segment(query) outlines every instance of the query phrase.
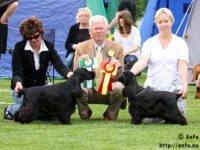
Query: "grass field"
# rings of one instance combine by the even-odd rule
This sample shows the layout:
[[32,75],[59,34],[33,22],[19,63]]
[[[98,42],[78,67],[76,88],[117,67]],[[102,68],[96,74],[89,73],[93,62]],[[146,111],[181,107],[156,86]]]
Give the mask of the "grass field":
[[[93,114],[90,120],[80,120],[79,118],[77,108],[75,113],[71,116],[72,124],[70,125],[63,125],[59,122],[41,121],[35,121],[29,124],[25,124],[23,125],[13,121],[3,120],[3,113],[4,109],[8,104],[6,103],[13,103],[10,94],[10,79],[1,79],[0,84],[0,150],[66,150],[152,150],[175,149],[179,149],[183,150],[194,149],[192,150],[200,149],[200,100],[193,98],[195,94],[195,86],[189,86],[187,102],[187,117],[188,125],[184,126],[167,124],[147,124],[143,123],[137,126],[129,124],[131,118],[128,112],[128,109],[120,111],[117,121],[104,121],[102,115],[107,106],[105,105],[89,105],[93,111]],[[138,81],[142,86],[147,75],[144,72],[142,75],[138,77]],[[64,80],[56,80],[56,82],[61,82]]]

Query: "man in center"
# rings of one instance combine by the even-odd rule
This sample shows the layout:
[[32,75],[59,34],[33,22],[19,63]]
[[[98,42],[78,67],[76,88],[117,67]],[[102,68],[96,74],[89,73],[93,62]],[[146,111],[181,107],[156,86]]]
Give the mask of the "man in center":
[[[97,59],[98,68],[95,69],[96,75],[95,80],[97,85],[93,88],[85,88],[84,89],[82,85],[83,94],[81,98],[77,98],[77,104],[79,112],[80,117],[82,120],[86,119],[90,119],[92,112],[88,105],[89,104],[107,104],[108,106],[106,110],[103,115],[105,120],[116,120],[120,109],[125,109],[126,103],[125,99],[122,94],[123,85],[117,81],[119,74],[123,72],[124,68],[124,63],[123,47],[117,43],[110,40],[106,39],[106,35],[108,32],[108,23],[106,18],[100,15],[96,15],[91,18],[89,22],[89,32],[91,39],[81,43],[76,46],[74,61],[74,71],[79,65],[79,60],[84,59],[87,61],[90,56]],[[108,91],[106,95],[98,94],[98,90],[104,74],[98,72],[100,65],[101,59],[105,63],[109,61],[111,66],[113,65],[118,66],[117,75],[112,77],[112,92]],[[114,59],[110,60],[110,58],[107,54],[107,51],[111,49],[114,50],[115,54]]]

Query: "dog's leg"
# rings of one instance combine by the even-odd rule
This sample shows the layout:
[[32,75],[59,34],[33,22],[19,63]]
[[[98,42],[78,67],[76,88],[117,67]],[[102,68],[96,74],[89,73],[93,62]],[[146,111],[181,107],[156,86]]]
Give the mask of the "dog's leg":
[[200,97],[200,87],[196,87],[196,90],[195,99],[199,99]]
[[23,124],[26,123],[33,122],[31,121],[36,120],[38,111],[37,109],[33,109],[32,107],[24,106],[26,107],[22,107],[14,114],[15,120],[16,121],[17,121]]
[[177,118],[177,120],[178,124],[183,125],[187,125],[187,122],[185,117],[180,114],[179,115]]
[[129,98],[130,103],[129,108],[129,112],[132,117],[134,116],[134,105],[132,99]]
[[14,120],[17,122],[19,122],[20,118],[19,120],[19,112],[20,114],[19,110],[15,112],[14,115]]
[[142,119],[140,115],[137,111],[134,105],[134,100],[130,98],[129,97],[130,103],[129,108],[129,112],[132,118],[131,123],[132,124],[137,125],[141,123],[142,121]]
[[65,112],[67,111],[64,111],[60,112],[59,116],[58,116],[62,124],[70,124],[71,123],[70,116],[71,118],[71,113]]
[[194,82],[197,78],[197,71],[195,70],[192,71],[193,77],[194,78],[190,81]]
[[180,115],[172,117],[167,118],[169,117],[165,118],[164,119],[169,123],[174,124],[187,125],[187,121],[186,121],[185,117],[180,114]]
[[132,117],[131,124],[138,125],[142,123],[142,119],[141,115],[137,112],[138,111],[134,109],[130,111],[133,111],[131,113]]
[[136,112],[135,111],[135,115],[132,117],[131,124],[138,125],[142,123],[142,118],[140,114]]
[[178,106],[176,111],[170,111],[165,113],[161,115],[161,119],[162,118],[168,122],[169,123],[174,124],[187,125],[187,123],[186,119],[181,113],[178,108]]

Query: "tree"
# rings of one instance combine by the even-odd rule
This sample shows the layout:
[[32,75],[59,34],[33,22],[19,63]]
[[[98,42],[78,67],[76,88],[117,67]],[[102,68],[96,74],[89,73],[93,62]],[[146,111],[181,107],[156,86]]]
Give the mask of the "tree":
[[[149,0],[134,0],[136,5],[136,10],[134,20],[134,22],[138,19],[142,17],[143,17],[143,16],[145,12],[148,1]],[[119,4],[120,2],[121,1],[123,0],[118,0]]]

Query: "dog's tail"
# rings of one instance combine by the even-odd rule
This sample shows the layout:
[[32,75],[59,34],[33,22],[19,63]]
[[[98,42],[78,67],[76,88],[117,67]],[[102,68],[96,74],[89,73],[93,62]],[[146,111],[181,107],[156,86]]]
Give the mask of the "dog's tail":
[[181,97],[182,93],[176,93],[176,100],[177,100]]
[[19,92],[17,97],[20,97],[25,94],[26,90],[27,89],[19,89],[18,88]]

